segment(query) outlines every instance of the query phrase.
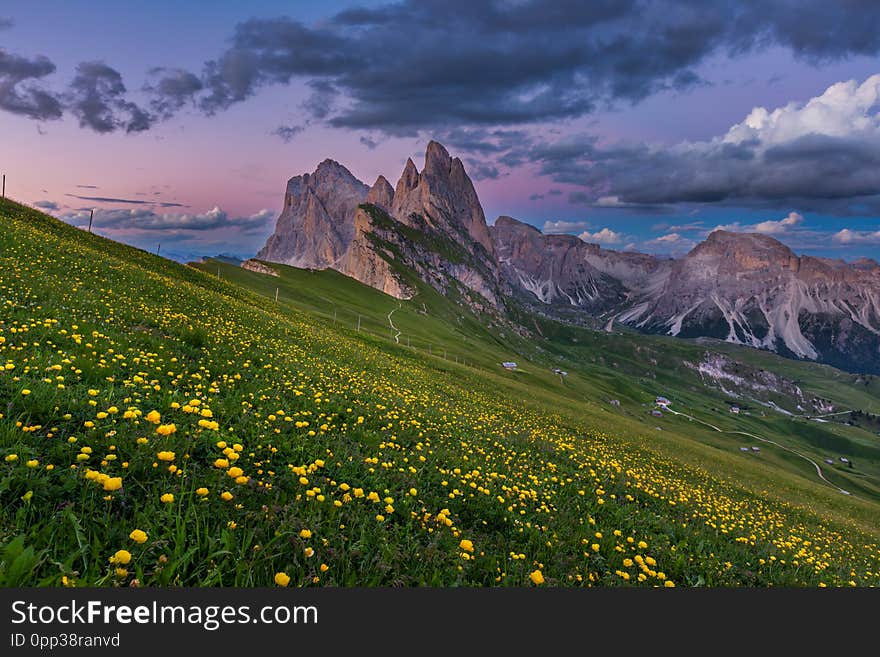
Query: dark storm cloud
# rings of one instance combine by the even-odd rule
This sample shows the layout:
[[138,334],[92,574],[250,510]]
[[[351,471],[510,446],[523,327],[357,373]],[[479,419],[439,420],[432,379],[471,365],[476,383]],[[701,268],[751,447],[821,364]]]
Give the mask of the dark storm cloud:
[[14,22],[11,18],[0,17],[0,30],[10,28],[14,26]]
[[467,170],[471,178],[478,181],[489,179],[498,179],[501,175],[501,171],[491,162],[467,159]]
[[156,115],[162,118],[169,118],[186,105],[195,103],[195,95],[204,88],[202,82],[195,74],[179,69],[155,68],[150,71],[151,80],[144,85],[144,90],[152,96],[150,107]]
[[67,196],[81,200],[108,203],[135,204],[136,205],[157,205],[161,207],[186,207],[182,204],[173,202],[162,202],[120,198],[108,197],[101,197],[83,196],[72,194],[65,194]]
[[580,187],[569,194],[569,203],[656,213],[677,204],[718,204],[751,207],[794,207],[839,215],[874,214],[880,209],[880,111],[873,99],[880,96],[880,76],[874,76],[859,85],[855,81],[835,85],[803,106],[789,105],[771,114],[756,109],[749,119],[732,127],[724,136],[701,142],[684,142],[670,146],[642,144],[601,145],[590,135],[573,135],[549,144],[527,144],[502,156],[513,163],[527,163],[555,181]]
[[[264,210],[249,216],[231,216],[222,209],[216,207],[206,212],[198,214],[159,214],[146,208],[126,209],[99,209],[95,211],[94,224],[96,228],[114,231],[164,232],[169,231],[192,232],[212,231],[219,229],[234,229],[246,234],[256,233],[265,229],[274,215],[270,210]],[[89,210],[79,210],[60,217],[65,221],[77,225],[87,224],[89,217]]]
[[378,145],[377,141],[368,136],[362,136],[359,138],[359,142],[370,150],[374,150]]
[[63,112],[61,103],[57,96],[33,84],[33,82],[54,73],[57,67],[46,57],[40,56],[30,59],[10,53],[0,47],[0,109],[32,119],[43,121],[61,118]]
[[290,143],[296,135],[300,134],[304,130],[304,126],[298,126],[280,125],[270,134],[277,136],[286,143]]
[[207,93],[200,100],[200,107],[210,115],[251,96],[259,86],[274,83],[287,83],[296,75],[318,80],[357,69],[357,53],[347,51],[348,40],[326,29],[310,28],[290,19],[252,20],[237,25],[233,37],[233,46],[216,59],[206,63],[202,77]]
[[339,92],[331,83],[324,80],[313,80],[308,85],[311,89],[311,93],[301,106],[312,118],[322,120],[326,118],[331,112],[338,96]]
[[[638,101],[662,89],[685,89],[705,82],[693,70],[711,54],[735,54],[779,45],[808,60],[819,61],[880,52],[880,4],[871,0],[851,0],[844,6],[819,0],[775,0],[771,2],[710,0],[698,4],[688,0],[525,0],[513,3],[494,0],[405,0],[397,4],[344,10],[315,27],[287,18],[250,20],[237,25],[230,48],[203,66],[199,104],[209,115],[254,95],[262,86],[303,79],[316,90],[306,105],[311,115],[340,127],[375,129],[400,135],[458,125],[523,124],[581,116],[606,103]],[[334,111],[335,102],[337,93],[348,100]]]
[[71,83],[68,95],[68,104],[72,112],[79,120],[81,127],[87,127],[99,133],[108,133],[123,129],[130,134],[148,130],[151,126],[154,118],[139,106],[125,99],[126,88],[119,72],[101,62],[83,62],[77,66],[77,74]]
[[46,200],[41,200],[33,203],[34,207],[36,207],[41,209],[53,211],[58,210],[60,206],[56,203],[52,201]]

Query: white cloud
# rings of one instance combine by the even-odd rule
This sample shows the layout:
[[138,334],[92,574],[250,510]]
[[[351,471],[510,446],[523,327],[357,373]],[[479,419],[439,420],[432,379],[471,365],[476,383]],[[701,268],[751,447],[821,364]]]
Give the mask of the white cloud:
[[652,253],[670,254],[675,256],[684,254],[691,250],[696,244],[694,240],[685,237],[678,233],[673,232],[655,238],[642,243],[641,248],[646,251]]
[[770,220],[758,223],[753,226],[754,231],[757,232],[772,235],[785,233],[798,226],[803,222],[803,216],[796,212],[790,212],[788,216],[779,221]]
[[579,235],[580,239],[586,242],[611,245],[623,242],[624,238],[622,234],[605,227],[598,231],[593,233],[585,231]]
[[716,226],[711,232],[718,230],[722,230],[732,232],[755,232],[770,235],[781,235],[791,233],[803,223],[804,217],[797,212],[792,211],[784,218],[780,220],[767,220],[753,224],[744,224],[740,222],[736,222]]
[[846,228],[839,231],[832,236],[833,241],[840,244],[873,244],[880,245],[880,231],[859,231]]
[[880,136],[880,114],[877,110],[880,97],[880,74],[874,74],[860,84],[855,80],[839,82],[830,86],[819,96],[812,98],[803,105],[793,102],[771,111],[763,107],[755,107],[742,123],[732,126],[722,140],[724,143],[735,144],[757,141],[765,148],[790,142],[808,135],[821,135],[833,137],[844,137],[869,134],[875,137]]
[[589,227],[589,223],[585,221],[567,221],[561,220],[555,221],[549,220],[544,222],[543,231],[546,234],[550,234],[569,233],[583,230]]

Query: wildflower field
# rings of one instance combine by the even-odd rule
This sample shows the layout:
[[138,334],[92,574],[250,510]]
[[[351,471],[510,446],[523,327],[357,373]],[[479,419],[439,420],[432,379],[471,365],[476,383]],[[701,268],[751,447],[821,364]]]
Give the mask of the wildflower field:
[[573,401],[502,381],[496,375],[407,352],[396,345],[334,326],[306,312],[295,313],[242,287],[89,234],[11,202],[0,203],[0,515],[0,584],[8,586],[376,586],[380,585],[491,586],[860,586],[880,583],[880,545],[865,523],[821,513],[757,476],[757,484],[663,454],[638,438],[639,425],[610,423],[577,411]]

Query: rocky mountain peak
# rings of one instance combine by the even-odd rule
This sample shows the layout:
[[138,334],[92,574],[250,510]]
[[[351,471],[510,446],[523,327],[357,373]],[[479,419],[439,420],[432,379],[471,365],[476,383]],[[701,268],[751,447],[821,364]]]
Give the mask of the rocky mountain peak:
[[431,140],[428,144],[426,149],[425,164],[423,172],[428,174],[448,176],[451,170],[452,162],[452,158],[444,146],[438,142]]
[[370,189],[367,195],[366,202],[377,206],[386,211],[391,209],[395,192],[388,181],[383,175],[379,175],[373,186]]
[[494,224],[494,228],[508,230],[519,230],[532,231],[536,233],[542,232],[538,228],[509,216],[505,215],[502,215],[497,217]]
[[715,259],[723,269],[732,268],[736,270],[753,270],[773,268],[783,268],[797,270],[799,266],[799,260],[792,250],[778,240],[768,235],[757,233],[739,233],[722,230],[715,230],[701,243],[696,246],[685,258]]
[[413,190],[418,186],[420,177],[417,169],[411,158],[408,158],[403,172],[399,180],[395,189],[394,196],[398,198],[404,198],[408,192]]

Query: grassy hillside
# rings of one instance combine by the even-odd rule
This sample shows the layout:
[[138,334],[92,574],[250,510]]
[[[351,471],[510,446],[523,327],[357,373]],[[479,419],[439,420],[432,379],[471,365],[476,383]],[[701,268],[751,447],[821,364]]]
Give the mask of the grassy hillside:
[[[641,429],[656,433],[656,427],[679,429],[686,438],[738,455],[744,439],[691,426],[685,428],[673,417],[657,420],[648,414],[658,394],[675,400],[675,407],[727,430],[744,430],[766,436],[820,463],[828,480],[848,491],[880,503],[880,440],[870,426],[853,427],[843,424],[849,415],[834,416],[822,423],[773,411],[751,399],[735,398],[707,385],[695,368],[707,352],[723,353],[755,371],[765,369],[780,373],[802,389],[806,397],[821,396],[842,409],[874,409],[878,399],[872,389],[873,379],[845,373],[826,366],[792,361],[771,354],[715,341],[692,341],[639,334],[625,328],[611,334],[523,314],[519,322],[533,331],[528,338],[488,317],[478,318],[424,285],[413,299],[401,302],[333,271],[308,271],[271,263],[278,276],[260,274],[215,260],[195,265],[203,271],[274,300],[277,290],[280,307],[290,314],[305,313],[335,329],[355,335],[360,319],[360,337],[376,337],[383,349],[431,360],[439,367],[443,358],[525,385],[536,400],[545,392],[553,395],[553,408],[564,398],[577,403],[577,414],[589,409],[593,418],[610,418],[609,410],[637,421]],[[766,446],[760,460],[773,470],[794,473],[809,480],[820,481],[809,462],[786,451]],[[798,414],[797,401],[781,392],[770,391],[763,396]],[[517,372],[501,374],[500,362],[512,360],[519,364]],[[743,406],[744,414],[734,417],[727,409],[733,403]],[[609,406],[612,398],[621,402],[619,409]],[[849,459],[853,467],[839,461],[840,455]],[[564,379],[554,373],[555,368],[566,372]],[[830,457],[836,462],[832,467],[823,462]],[[390,326],[388,314],[399,335]]]
[[[846,498],[779,457],[743,458],[720,435],[680,417],[650,417],[652,395],[674,389],[697,416],[714,398],[692,379],[678,380],[671,360],[645,367],[643,348],[625,335],[606,336],[602,345],[588,344],[588,334],[549,324],[538,329],[561,332],[537,344],[428,295],[400,305],[391,320],[403,333],[396,343],[385,321],[398,302],[333,274],[287,271],[277,279],[211,263],[200,272],[82,232],[13,203],[0,203],[0,393],[0,585],[273,585],[385,585],[862,585],[878,583],[878,507],[867,494]],[[564,382],[550,370],[556,362],[573,366]],[[513,357],[523,371],[504,372],[497,362]],[[662,340],[646,348],[671,354]]]

